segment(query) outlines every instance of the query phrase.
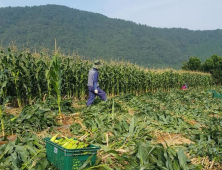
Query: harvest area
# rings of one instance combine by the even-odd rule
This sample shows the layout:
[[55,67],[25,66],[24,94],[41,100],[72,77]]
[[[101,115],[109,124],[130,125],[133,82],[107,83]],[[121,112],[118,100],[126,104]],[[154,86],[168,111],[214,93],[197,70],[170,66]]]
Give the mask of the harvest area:
[[[100,76],[101,86],[108,95],[108,101],[102,101],[98,97],[90,107],[86,107],[87,93],[87,74],[92,65],[91,61],[85,61],[76,56],[63,56],[59,54],[50,57],[44,54],[34,54],[27,52],[9,51],[0,53],[0,70],[1,103],[0,116],[1,121],[0,136],[0,169],[15,170],[41,170],[45,169],[52,170],[58,169],[47,159],[45,138],[50,138],[56,135],[60,138],[65,137],[74,138],[99,147],[96,161],[93,166],[88,166],[89,159],[78,169],[107,170],[119,170],[123,169],[132,170],[152,169],[157,170],[175,170],[222,169],[222,130],[221,111],[222,99],[213,96],[212,90],[222,94],[222,87],[214,85],[210,74],[178,71],[172,70],[147,70],[128,63],[105,63],[99,72]],[[180,90],[181,85],[186,81],[188,85],[187,90]]]

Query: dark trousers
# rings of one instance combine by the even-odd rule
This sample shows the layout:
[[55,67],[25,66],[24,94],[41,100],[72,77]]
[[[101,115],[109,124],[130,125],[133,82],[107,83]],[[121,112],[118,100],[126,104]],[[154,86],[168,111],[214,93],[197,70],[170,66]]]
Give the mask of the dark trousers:
[[95,94],[94,92],[94,88],[89,86],[88,87],[89,93],[89,97],[87,102],[87,106],[91,105],[95,99],[96,95],[98,95],[104,102],[106,99],[106,94],[103,90],[98,87],[97,90],[98,90],[98,94]]

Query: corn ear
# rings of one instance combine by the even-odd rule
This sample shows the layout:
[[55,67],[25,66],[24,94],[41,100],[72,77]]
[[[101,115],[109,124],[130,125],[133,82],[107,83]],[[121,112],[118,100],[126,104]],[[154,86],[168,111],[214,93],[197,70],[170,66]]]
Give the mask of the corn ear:
[[58,134],[57,134],[51,138],[50,141],[55,142],[56,138],[57,138]]

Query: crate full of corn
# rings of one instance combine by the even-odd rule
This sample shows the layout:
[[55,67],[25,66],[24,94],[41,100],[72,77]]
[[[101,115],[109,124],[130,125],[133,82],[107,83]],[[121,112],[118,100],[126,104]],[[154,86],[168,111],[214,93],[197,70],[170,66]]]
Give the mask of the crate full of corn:
[[75,170],[79,169],[87,160],[87,166],[92,166],[95,164],[97,155],[97,150],[101,149],[100,148],[100,147],[81,141],[77,140],[73,138],[61,137],[63,138],[57,138],[57,134],[51,138],[45,138],[46,144],[46,152],[48,161],[50,162],[56,167],[60,170]]

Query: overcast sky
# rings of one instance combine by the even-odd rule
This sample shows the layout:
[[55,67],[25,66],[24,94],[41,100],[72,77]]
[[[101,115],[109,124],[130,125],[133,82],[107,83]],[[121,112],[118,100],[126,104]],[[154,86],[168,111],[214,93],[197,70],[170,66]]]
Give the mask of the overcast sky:
[[192,30],[209,30],[222,29],[222,0],[0,0],[0,7],[5,7],[12,6],[10,7],[22,6],[20,7],[29,6],[36,6],[49,4],[64,5],[68,7],[91,12],[99,13],[111,18],[117,18],[135,22],[136,23],[145,24],[152,27],[167,28],[186,28]]

